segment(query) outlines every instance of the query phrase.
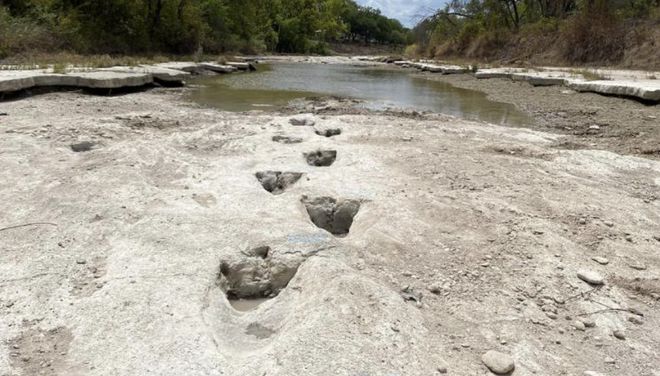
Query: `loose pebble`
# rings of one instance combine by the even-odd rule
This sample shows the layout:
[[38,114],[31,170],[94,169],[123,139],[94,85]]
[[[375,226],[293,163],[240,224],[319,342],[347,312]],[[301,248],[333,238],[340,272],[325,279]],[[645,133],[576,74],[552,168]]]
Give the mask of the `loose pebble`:
[[510,355],[499,352],[497,351],[491,350],[483,354],[481,359],[488,369],[489,369],[494,373],[500,375],[507,374],[515,369],[515,365],[514,361]]
[[582,280],[592,285],[603,285],[604,283],[604,279],[599,273],[592,271],[584,270],[582,270],[577,273],[577,277]]
[[606,265],[609,264],[609,260],[607,258],[601,257],[593,257],[592,260],[597,262],[598,263],[602,265]]
[[625,340],[626,338],[625,334],[623,331],[619,330],[614,330],[612,334],[613,334],[614,337],[620,340]]

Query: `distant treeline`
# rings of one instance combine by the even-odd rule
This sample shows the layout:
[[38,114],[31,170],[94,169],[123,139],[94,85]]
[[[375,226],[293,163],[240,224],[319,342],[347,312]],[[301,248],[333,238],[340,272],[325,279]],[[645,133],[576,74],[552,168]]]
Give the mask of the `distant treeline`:
[[373,8],[359,6],[353,0],[0,0],[0,58],[24,52],[52,52],[64,50],[80,53],[134,54],[153,53],[191,54],[200,53],[244,52],[327,53],[327,42],[354,42],[401,45],[411,42],[411,33],[397,21],[386,17]]
[[653,65],[653,60],[660,56],[660,0],[450,0],[447,5],[422,21],[414,29],[416,43],[408,52],[437,57],[491,58],[504,60],[537,59],[547,62],[585,63],[589,62],[608,63],[618,63],[628,60],[633,66],[643,58]]

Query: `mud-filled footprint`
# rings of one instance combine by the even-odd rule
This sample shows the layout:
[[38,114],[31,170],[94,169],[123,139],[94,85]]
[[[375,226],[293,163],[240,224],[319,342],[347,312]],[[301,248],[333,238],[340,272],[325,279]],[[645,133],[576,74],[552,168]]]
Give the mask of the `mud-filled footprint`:
[[325,230],[336,236],[345,236],[348,234],[354,218],[361,206],[360,201],[347,199],[342,199],[338,200],[331,197],[322,197],[310,198],[303,196],[301,200],[304,205],[311,220],[316,226]]
[[217,284],[225,294],[231,305],[238,311],[250,311],[262,303],[277,296],[288,284],[295,275],[304,258],[300,257],[273,257],[271,248],[267,246],[260,246],[243,253],[241,257],[223,261],[220,266],[220,272],[218,276]]
[[320,167],[324,167],[331,166],[335,161],[337,157],[337,150],[318,150],[313,152],[305,153],[304,154],[305,159],[308,165],[313,166]]
[[265,171],[256,172],[255,176],[265,190],[276,195],[282,194],[286,189],[296,183],[301,178],[303,174],[298,172]]
[[342,133],[341,129],[337,128],[328,128],[324,129],[316,129],[315,132],[317,135],[329,138],[332,137],[339,135]]

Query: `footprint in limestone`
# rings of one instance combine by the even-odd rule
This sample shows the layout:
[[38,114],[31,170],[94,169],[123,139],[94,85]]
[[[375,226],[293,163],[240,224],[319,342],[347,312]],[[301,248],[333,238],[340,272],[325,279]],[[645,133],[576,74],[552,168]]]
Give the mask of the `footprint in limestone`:
[[269,171],[263,171],[255,173],[255,175],[258,180],[266,191],[276,195],[282,194],[289,187],[296,183],[303,175],[303,173],[295,172]]
[[305,159],[308,165],[318,167],[327,167],[332,165],[335,161],[337,157],[337,150],[317,150],[313,152],[305,153],[304,154]]

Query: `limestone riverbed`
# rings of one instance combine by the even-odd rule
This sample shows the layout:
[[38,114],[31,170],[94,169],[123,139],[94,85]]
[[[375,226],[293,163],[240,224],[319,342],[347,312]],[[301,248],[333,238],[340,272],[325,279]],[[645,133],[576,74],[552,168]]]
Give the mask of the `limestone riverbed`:
[[77,92],[51,93],[0,103],[0,366],[0,375],[255,375],[486,375],[514,368],[513,375],[658,375],[660,338],[660,161],[588,148],[569,150],[562,146],[567,135],[531,129],[507,127],[431,113],[357,110],[338,98],[303,101],[285,110],[225,112],[190,102],[188,88],[159,88],[117,96],[92,96]]

